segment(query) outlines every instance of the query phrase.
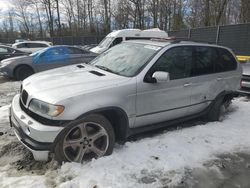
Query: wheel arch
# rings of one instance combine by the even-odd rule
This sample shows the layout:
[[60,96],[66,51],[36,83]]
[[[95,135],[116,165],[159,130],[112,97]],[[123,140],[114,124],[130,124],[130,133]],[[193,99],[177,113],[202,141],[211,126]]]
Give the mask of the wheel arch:
[[35,74],[35,71],[33,67],[28,64],[25,64],[24,63],[16,65],[13,69],[13,76],[15,76],[16,72],[16,70],[20,67],[25,66],[23,67],[27,67],[30,68]]
[[76,120],[77,120],[81,119],[91,114],[98,114],[102,115],[109,120],[114,130],[116,141],[121,142],[125,141],[129,133],[129,121],[127,113],[121,108],[119,107],[110,106],[112,107],[108,107],[92,110],[79,116]]

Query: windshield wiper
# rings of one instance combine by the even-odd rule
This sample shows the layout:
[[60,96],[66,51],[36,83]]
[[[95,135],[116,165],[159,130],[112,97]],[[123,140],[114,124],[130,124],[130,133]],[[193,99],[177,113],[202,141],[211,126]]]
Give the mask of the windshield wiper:
[[106,71],[109,72],[116,74],[117,74],[117,73],[110,69],[104,66],[98,65],[96,65],[94,66],[98,68]]

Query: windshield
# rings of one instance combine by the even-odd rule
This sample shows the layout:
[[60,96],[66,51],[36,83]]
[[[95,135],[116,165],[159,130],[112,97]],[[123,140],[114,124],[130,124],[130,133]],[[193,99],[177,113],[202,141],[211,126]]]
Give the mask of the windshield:
[[109,47],[112,42],[114,39],[113,37],[107,37],[105,38],[100,42],[98,46],[101,48],[108,47]]
[[129,43],[123,43],[116,46],[105,52],[100,55],[89,64],[91,64],[101,69],[120,75],[128,77],[134,76],[147,61],[161,48],[156,46],[150,45],[141,44]]
[[40,54],[46,51],[49,47],[47,48],[45,48],[37,51],[29,55],[30,56],[35,56]]

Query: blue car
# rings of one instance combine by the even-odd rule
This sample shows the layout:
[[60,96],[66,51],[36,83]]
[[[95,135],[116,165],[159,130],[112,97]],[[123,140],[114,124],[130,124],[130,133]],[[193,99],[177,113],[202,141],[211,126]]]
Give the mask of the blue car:
[[73,46],[68,46],[64,45],[62,46],[54,46],[46,48],[31,54],[7,59],[1,61],[0,66],[0,72],[9,77],[13,78],[17,80],[22,80],[35,73],[51,69],[68,65],[84,63],[88,63],[98,55],[94,53],[82,48]]

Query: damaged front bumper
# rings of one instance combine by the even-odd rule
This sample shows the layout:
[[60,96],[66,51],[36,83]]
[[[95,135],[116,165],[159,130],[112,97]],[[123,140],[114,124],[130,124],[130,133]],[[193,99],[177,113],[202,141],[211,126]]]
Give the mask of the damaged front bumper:
[[22,110],[19,103],[19,95],[16,95],[13,100],[12,103],[9,113],[9,117],[11,126],[14,128],[14,131],[19,141],[27,148],[31,151],[33,155],[35,160],[42,161],[47,161],[49,156],[49,152],[53,152],[54,146],[54,141],[56,137],[63,128],[61,127],[55,127],[44,125],[36,121],[30,117],[23,111]]

